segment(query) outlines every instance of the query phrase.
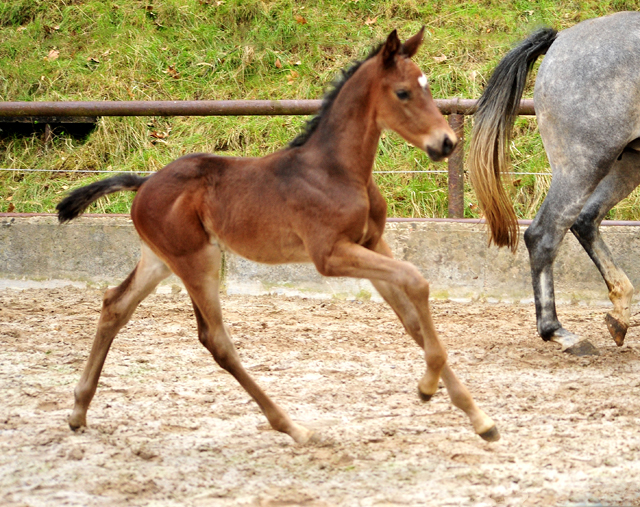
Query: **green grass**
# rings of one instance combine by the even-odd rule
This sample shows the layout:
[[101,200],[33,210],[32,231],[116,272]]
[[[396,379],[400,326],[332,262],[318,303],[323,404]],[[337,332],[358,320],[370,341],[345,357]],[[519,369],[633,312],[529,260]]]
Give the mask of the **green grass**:
[[[474,0],[463,3],[451,0],[417,1],[342,0],[298,2],[283,0],[8,0],[0,1],[0,101],[264,99],[317,99],[344,66],[363,56],[395,27],[404,39],[426,24],[426,40],[415,59],[429,77],[434,97],[477,98],[496,63],[514,45],[542,23],[564,29],[583,19],[640,7],[637,1],[607,0],[566,1]],[[52,169],[50,173],[0,172],[0,211],[51,212],[66,190],[107,176],[77,172],[83,170],[154,171],[183,154],[202,151],[226,155],[261,156],[285,146],[300,130],[304,117],[219,117],[131,118],[103,117],[95,131],[82,141],[60,133],[46,146],[41,135],[0,138],[0,168]],[[446,176],[437,174],[397,174],[376,176],[393,217],[444,217],[447,213]],[[443,170],[447,165],[435,163],[390,132],[381,141],[376,171]],[[548,165],[533,118],[521,117],[517,122],[513,154],[516,172],[548,172]],[[548,188],[549,177],[514,176],[511,186],[519,217],[533,217]],[[127,213],[133,195],[121,192],[95,204],[90,212]],[[610,213],[617,219],[639,219],[636,192]],[[466,216],[478,216],[475,196],[466,184]],[[467,143],[470,124],[467,120]]]

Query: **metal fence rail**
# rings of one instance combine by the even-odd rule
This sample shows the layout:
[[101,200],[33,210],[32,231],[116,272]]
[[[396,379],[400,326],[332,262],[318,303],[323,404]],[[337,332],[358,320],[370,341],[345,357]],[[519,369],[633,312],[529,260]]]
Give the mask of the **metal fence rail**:
[[[315,114],[321,106],[321,100],[203,100],[201,101],[101,101],[85,102],[81,101],[59,102],[0,102],[0,122],[5,118],[21,119],[28,122],[30,118],[92,117],[101,116],[238,116],[257,115],[261,116],[282,115],[306,115]],[[448,115],[449,124],[459,137],[460,142],[448,160],[448,182],[449,204],[448,215],[452,218],[462,218],[464,214],[464,153],[463,148],[465,115],[471,115],[476,111],[478,101],[474,99],[455,99],[436,99],[436,103],[442,114]],[[518,115],[535,115],[533,100],[521,100]]]
[[[0,117],[14,117],[49,116],[53,117],[74,116],[232,116],[255,115],[304,115],[317,113],[322,100],[202,100],[200,101],[98,101],[40,102],[0,102]],[[441,112],[446,115],[452,114],[469,115],[476,111],[478,101],[474,99],[457,99],[435,99],[436,103]],[[533,100],[522,100],[518,114],[523,115],[535,115]]]

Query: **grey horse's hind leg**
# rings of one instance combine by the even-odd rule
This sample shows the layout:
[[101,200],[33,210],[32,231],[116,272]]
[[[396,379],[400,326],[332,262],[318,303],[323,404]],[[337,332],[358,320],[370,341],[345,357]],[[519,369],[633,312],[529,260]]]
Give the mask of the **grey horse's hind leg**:
[[[578,354],[587,353],[574,349],[581,341],[580,337],[568,331],[562,326],[557,317],[555,302],[553,274],[553,264],[560,245],[566,233],[576,220],[588,199],[602,178],[595,175],[600,172],[593,170],[575,170],[565,167],[557,171],[554,167],[554,177],[549,191],[531,226],[525,231],[524,238],[530,257],[530,263],[535,302],[538,334],[546,341],[554,341],[562,345],[563,350],[575,350]],[[592,350],[593,346],[588,344],[588,349]]]
[[630,323],[630,307],[634,289],[626,274],[617,266],[607,246],[600,235],[599,226],[610,209],[632,192],[640,182],[640,153],[634,150],[624,151],[621,157],[613,166],[612,170],[600,183],[585,205],[582,211],[571,228],[572,232],[581,244],[603,276],[609,290],[609,297],[614,306],[614,310],[607,314],[606,321],[610,333],[618,346],[623,345],[625,336]]

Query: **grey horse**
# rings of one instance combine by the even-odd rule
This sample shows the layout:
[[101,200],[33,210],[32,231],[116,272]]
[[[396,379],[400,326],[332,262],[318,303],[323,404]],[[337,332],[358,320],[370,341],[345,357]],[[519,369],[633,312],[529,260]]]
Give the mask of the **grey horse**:
[[564,328],[557,318],[554,295],[553,264],[563,238],[569,228],[598,268],[607,285],[613,308],[605,318],[610,333],[618,346],[622,346],[630,321],[630,307],[634,288],[626,275],[616,264],[599,231],[599,226],[609,210],[640,184],[640,12],[621,12],[604,17],[587,20],[560,32],[547,28],[537,31],[507,54],[495,69],[479,102],[469,154],[471,180],[491,230],[491,239],[496,245],[517,248],[518,226],[512,204],[501,183],[501,174],[508,166],[507,151],[513,124],[528,74],[537,58],[546,53],[540,66],[534,88],[534,103],[540,132],[553,174],[550,189],[533,222],[523,235],[530,257],[538,332],[543,339],[561,343],[563,350],[574,351],[585,347],[585,341]]

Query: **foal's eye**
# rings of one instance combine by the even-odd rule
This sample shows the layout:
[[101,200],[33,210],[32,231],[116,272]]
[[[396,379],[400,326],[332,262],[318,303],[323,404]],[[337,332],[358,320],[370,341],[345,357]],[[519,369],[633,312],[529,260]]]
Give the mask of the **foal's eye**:
[[406,90],[399,90],[395,92],[397,97],[401,100],[404,101],[408,100],[410,97],[410,92]]

